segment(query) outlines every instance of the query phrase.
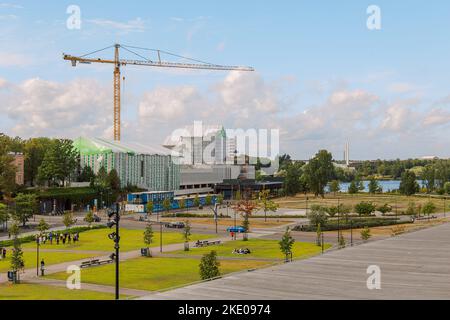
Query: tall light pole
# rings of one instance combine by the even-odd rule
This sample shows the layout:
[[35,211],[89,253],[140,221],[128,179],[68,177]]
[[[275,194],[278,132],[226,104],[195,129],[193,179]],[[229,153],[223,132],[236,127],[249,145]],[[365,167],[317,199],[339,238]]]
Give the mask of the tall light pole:
[[39,256],[40,240],[40,236],[37,235],[36,238],[36,242],[37,256],[36,269],[36,273],[39,278],[39,264],[40,266],[39,260]]
[[119,232],[120,230],[119,226],[120,218],[120,204],[116,202],[115,209],[108,211],[108,217],[114,219],[107,224],[108,228],[116,227],[114,232],[108,236],[114,243],[115,254],[111,255],[115,257],[115,299],[118,300],[120,299],[119,288],[119,257],[120,245],[119,247],[120,240],[120,236]]

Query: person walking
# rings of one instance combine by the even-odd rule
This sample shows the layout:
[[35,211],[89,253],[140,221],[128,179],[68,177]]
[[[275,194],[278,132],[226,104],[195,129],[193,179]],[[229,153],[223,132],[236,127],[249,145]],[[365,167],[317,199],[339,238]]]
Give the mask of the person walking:
[[45,274],[45,264],[44,259],[42,259],[40,264],[41,272],[41,276],[44,276]]

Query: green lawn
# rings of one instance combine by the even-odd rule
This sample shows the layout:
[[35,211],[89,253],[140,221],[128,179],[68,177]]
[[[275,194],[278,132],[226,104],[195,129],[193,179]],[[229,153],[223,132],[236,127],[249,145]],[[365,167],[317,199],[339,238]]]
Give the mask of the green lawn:
[[[284,259],[284,255],[280,252],[279,241],[274,240],[254,239],[249,239],[249,241],[231,241],[220,245],[200,248],[193,248],[188,252],[181,251],[171,252],[171,254],[177,254],[200,255],[211,252],[213,250],[217,251],[218,256],[231,257],[239,257],[245,259],[245,257],[257,258],[280,259]],[[300,258],[318,254],[321,252],[321,247],[319,247],[314,243],[295,242],[293,248],[293,258]],[[252,254],[244,255],[233,254],[234,249],[238,249],[240,248],[244,249],[249,248]],[[325,249],[331,248],[331,244],[326,244]]]
[[0,285],[0,300],[114,300],[114,294],[103,293],[84,290],[71,290],[61,287],[31,284],[22,283],[17,285],[5,284]]
[[[40,252],[39,257],[41,261],[43,258],[47,266],[49,265],[72,261],[80,260],[88,258],[97,256],[96,254],[80,253],[51,252]],[[23,254],[25,264],[25,268],[32,268],[36,267],[37,260],[35,251],[29,252],[28,251]],[[10,266],[11,248],[8,248],[7,256],[7,260],[0,260],[0,272],[5,272],[10,270]]]
[[[186,285],[200,280],[199,271],[200,259],[182,258],[139,258],[130,260],[121,263],[120,272],[120,284],[123,288],[127,288],[154,291],[166,289],[177,286]],[[81,270],[81,281],[84,283],[90,283],[114,286],[114,265],[104,266]],[[260,267],[270,264],[266,261],[230,260],[222,260],[220,268],[222,274],[230,273],[242,270],[246,270]],[[68,274],[64,273],[57,273],[46,277],[62,280],[66,280]]]
[[[68,250],[91,251],[111,251],[113,247],[113,242],[108,238],[108,234],[113,232],[109,229],[99,229],[80,233],[80,241],[75,244],[62,244],[56,245],[55,241],[51,246],[48,241],[47,244],[40,247],[44,249],[59,249]],[[138,230],[120,229],[120,235],[121,239],[120,246],[121,251],[130,251],[146,247],[143,241],[143,230]],[[165,245],[184,242],[181,233],[171,232],[163,232],[163,245]],[[215,237],[212,235],[204,235],[194,234],[191,238],[193,241],[206,239]],[[160,236],[159,232],[154,232],[154,242],[150,247],[158,247],[160,243]],[[33,248],[37,245],[33,243],[23,244],[23,248]]]

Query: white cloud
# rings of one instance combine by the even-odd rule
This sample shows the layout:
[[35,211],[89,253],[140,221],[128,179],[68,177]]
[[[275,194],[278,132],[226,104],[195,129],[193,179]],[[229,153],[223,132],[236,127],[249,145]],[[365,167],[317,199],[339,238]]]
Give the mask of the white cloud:
[[22,54],[16,53],[0,52],[0,67],[25,67],[31,65],[33,62],[31,57]]
[[389,86],[388,90],[391,92],[396,93],[407,93],[418,90],[418,89],[415,85],[408,83],[400,82],[398,83],[393,83]]
[[17,9],[21,9],[25,8],[21,5],[12,3],[6,3],[2,2],[1,4],[0,2],[0,8],[4,8]]
[[0,97],[3,102],[0,108],[14,123],[10,131],[15,135],[20,135],[25,137],[46,135],[53,136],[75,137],[79,135],[103,135],[104,131],[110,126],[112,112],[109,112],[112,104],[110,90],[104,88],[95,81],[87,79],[75,80],[69,83],[58,83],[35,78],[24,81],[17,85],[8,83],[9,87],[7,92],[0,91]]
[[112,29],[117,30],[122,33],[139,32],[144,32],[146,29],[146,24],[144,20],[138,17],[138,18],[131,20],[127,22],[123,22],[105,19],[92,19],[87,21],[95,25],[108,29]]
[[[301,158],[306,158],[322,148],[330,149],[339,159],[345,142],[350,140],[353,155],[357,158],[399,157],[420,156],[417,151],[439,155],[438,145],[431,143],[437,134],[441,137],[439,143],[450,142],[450,98],[442,99],[428,107],[418,98],[388,100],[367,90],[338,88],[316,104],[309,104],[307,108],[298,108],[299,101],[293,100],[292,105],[287,105],[285,96],[280,89],[290,84],[291,80],[283,78],[268,83],[259,73],[230,72],[222,80],[208,88],[202,89],[195,86],[172,86],[158,87],[143,94],[138,101],[138,113],[134,116],[128,115],[122,125],[123,138],[147,144],[160,144],[173,130],[189,125],[198,120],[206,124],[222,124],[231,129],[279,129],[281,134],[281,152],[287,152]],[[104,86],[93,80],[81,79],[63,83],[34,79],[30,79],[19,84],[11,83],[0,77],[0,110],[13,125],[7,129],[8,133],[25,137],[46,135],[73,138],[80,135],[112,137],[112,93],[109,85]]]

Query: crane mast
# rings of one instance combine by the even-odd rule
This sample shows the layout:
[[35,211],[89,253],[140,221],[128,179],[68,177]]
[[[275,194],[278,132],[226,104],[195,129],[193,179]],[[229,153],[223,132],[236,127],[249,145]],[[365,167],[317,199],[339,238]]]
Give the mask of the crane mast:
[[[225,66],[207,63],[189,58],[184,57],[164,51],[151,49],[131,47],[118,44],[81,56],[75,56],[63,54],[63,59],[71,62],[73,67],[76,67],[77,63],[86,64],[96,63],[107,64],[114,64],[113,87],[114,97],[113,101],[114,105],[114,141],[120,141],[121,139],[121,66],[130,65],[169,68],[196,69],[208,70],[231,71],[254,71],[254,69],[250,67],[232,66]],[[114,46],[114,60],[95,58],[88,58],[86,57],[98,52],[112,48]],[[161,60],[161,52],[166,54],[201,63],[188,63],[166,62]],[[129,49],[139,49],[157,52],[158,61],[152,61]],[[120,50],[121,48],[139,57],[144,60],[120,59]]]
[[121,98],[120,85],[121,83],[120,78],[121,74],[120,70],[119,49],[119,45],[115,45],[115,54],[114,85],[114,141],[121,141]]

